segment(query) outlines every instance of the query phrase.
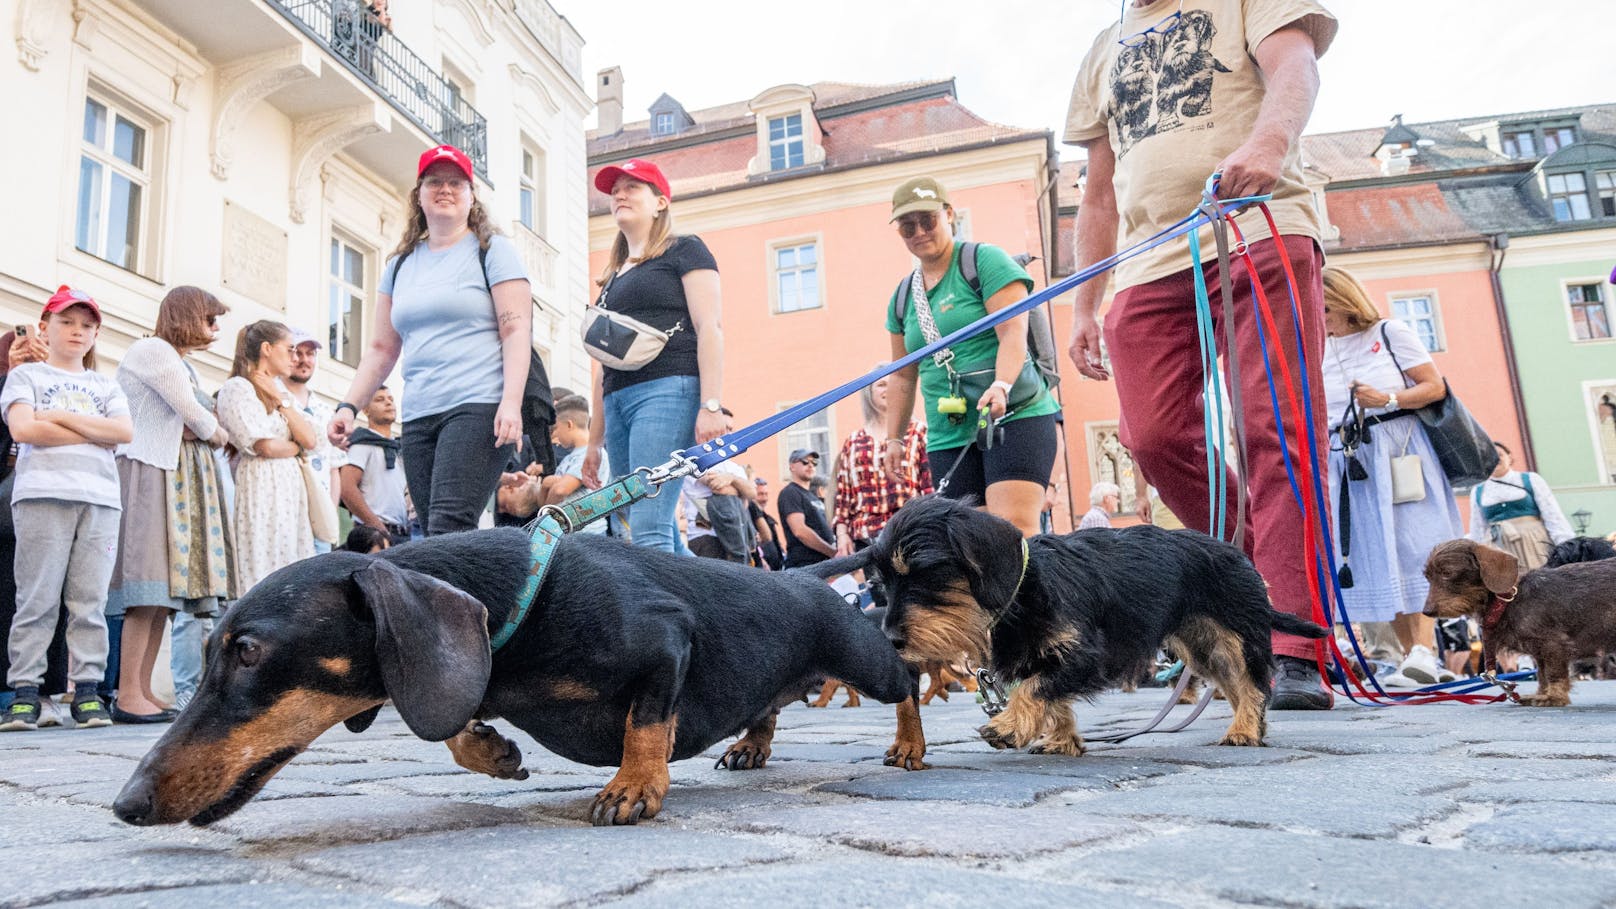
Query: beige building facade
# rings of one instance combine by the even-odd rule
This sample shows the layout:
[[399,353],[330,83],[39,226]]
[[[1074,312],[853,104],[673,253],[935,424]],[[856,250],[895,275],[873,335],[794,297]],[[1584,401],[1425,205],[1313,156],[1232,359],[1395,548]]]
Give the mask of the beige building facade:
[[501,229],[514,239],[532,276],[536,342],[557,384],[582,383],[588,373],[576,331],[587,279],[587,196],[575,176],[585,169],[584,118],[593,105],[581,73],[581,36],[544,0],[393,0],[391,28],[384,28],[352,0],[21,0],[8,6],[15,54],[0,60],[0,83],[10,138],[0,149],[0,168],[12,177],[10,216],[0,223],[0,311],[7,324],[36,321],[43,301],[60,283],[80,287],[100,299],[106,317],[99,346],[104,362],[115,363],[132,341],[150,332],[160,300],[170,287],[191,283],[216,293],[231,309],[221,341],[199,359],[206,385],[214,386],[228,373],[233,335],[243,324],[268,317],[306,329],[328,343],[316,385],[326,395],[340,395],[371,336],[376,286],[404,227],[404,202],[420,152],[446,141],[464,148],[477,164],[479,194]]

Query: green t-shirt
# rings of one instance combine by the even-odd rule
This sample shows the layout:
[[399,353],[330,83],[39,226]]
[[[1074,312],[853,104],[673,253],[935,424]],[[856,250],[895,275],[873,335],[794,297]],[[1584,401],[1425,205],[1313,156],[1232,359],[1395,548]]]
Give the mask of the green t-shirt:
[[[958,261],[961,244],[954,243],[952,260],[946,274],[927,294],[940,335],[944,337],[988,314],[983,301],[1012,283],[1021,282],[1030,293],[1034,283],[1023,268],[999,247],[978,243],[976,255],[981,295],[975,293],[961,272]],[[948,374],[928,356],[919,362],[920,388],[926,411],[928,449],[952,449],[969,445],[976,435],[975,401],[969,401],[967,419],[956,424],[937,411],[938,399],[951,393]],[[954,369],[960,373],[993,366],[998,353],[997,333],[991,329],[954,345]],[[887,331],[903,333],[906,351],[915,351],[927,343],[917,320],[915,300],[908,301],[902,327],[895,321],[896,289],[887,309]],[[1048,389],[1008,418],[1012,420],[1056,413],[1060,407]]]

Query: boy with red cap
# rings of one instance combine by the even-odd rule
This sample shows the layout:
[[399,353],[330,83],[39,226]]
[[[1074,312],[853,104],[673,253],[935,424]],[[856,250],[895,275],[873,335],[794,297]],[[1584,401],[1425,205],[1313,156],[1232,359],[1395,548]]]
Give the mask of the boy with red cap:
[[10,372],[0,396],[0,412],[19,447],[11,506],[16,532],[17,607],[8,642],[10,665],[7,681],[16,698],[0,721],[0,731],[36,729],[40,714],[39,689],[60,606],[65,601],[68,613],[67,639],[74,693],[71,711],[77,727],[111,725],[110,714],[95,692],[105,672],[109,640],[103,611],[118,542],[121,495],[112,449],[134,438],[127,400],[117,381],[92,371],[94,346],[101,323],[100,308],[89,294],[63,286],[47,301],[38,326],[50,352],[46,362],[22,364]]

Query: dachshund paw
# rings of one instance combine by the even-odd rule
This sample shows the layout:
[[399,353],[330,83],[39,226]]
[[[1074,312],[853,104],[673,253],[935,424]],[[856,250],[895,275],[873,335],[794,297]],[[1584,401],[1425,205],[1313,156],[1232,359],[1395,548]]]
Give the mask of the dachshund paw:
[[1052,754],[1065,755],[1074,757],[1083,755],[1087,750],[1080,739],[1047,737],[1033,744],[1029,751],[1034,754]]
[[1260,736],[1248,733],[1229,732],[1217,744],[1221,746],[1254,747],[1263,747],[1264,744]]
[[772,752],[768,745],[760,745],[743,739],[733,744],[717,761],[715,768],[734,771],[763,768],[768,760]]
[[929,765],[924,762],[925,746],[924,741],[916,742],[907,742],[901,739],[896,741],[888,750],[883,763],[887,766],[895,766],[906,770],[913,771],[929,769]]
[[1551,694],[1534,694],[1520,697],[1521,703],[1526,706],[1537,707],[1566,707],[1570,705],[1570,701],[1567,696]]
[[514,741],[500,734],[491,726],[474,720],[461,732],[447,742],[456,763],[469,770],[501,779],[526,780],[530,773],[522,767],[522,753]]
[[979,727],[978,732],[982,739],[996,749],[1018,749],[1026,747],[1031,741],[1023,740],[1014,729],[996,729],[991,723]]
[[590,813],[591,823],[596,826],[633,825],[644,819],[654,818],[660,810],[667,787],[615,778],[593,800]]

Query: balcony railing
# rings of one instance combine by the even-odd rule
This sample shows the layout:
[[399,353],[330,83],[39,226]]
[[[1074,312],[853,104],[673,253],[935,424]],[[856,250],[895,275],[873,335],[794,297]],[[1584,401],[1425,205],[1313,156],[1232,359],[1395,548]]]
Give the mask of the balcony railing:
[[528,270],[531,285],[541,298],[553,304],[556,287],[555,270],[559,252],[542,237],[518,221],[511,224],[511,233],[522,259]]
[[438,142],[457,146],[470,157],[478,174],[487,180],[487,126],[485,117],[466,101],[442,75],[419,57],[373,16],[361,0],[268,0],[269,5],[283,13],[289,20],[387,98],[393,106]]

